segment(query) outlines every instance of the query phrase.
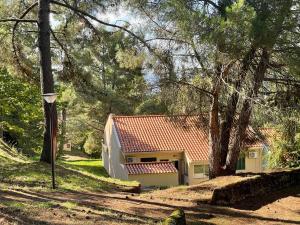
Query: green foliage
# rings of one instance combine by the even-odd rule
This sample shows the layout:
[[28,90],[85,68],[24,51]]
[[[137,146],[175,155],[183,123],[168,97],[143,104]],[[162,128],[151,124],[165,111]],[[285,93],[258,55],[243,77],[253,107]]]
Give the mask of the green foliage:
[[167,106],[163,103],[161,99],[160,100],[157,96],[153,96],[143,102],[136,108],[135,113],[138,114],[146,114],[144,115],[151,114],[157,114],[155,115],[164,114],[167,110]]
[[42,112],[41,97],[39,88],[12,76],[4,69],[0,69],[0,121],[2,126],[17,142],[17,147],[26,153],[31,153],[38,150],[41,145],[42,139],[42,120],[43,116]]
[[120,48],[116,54],[116,59],[118,63],[119,63],[121,68],[131,69],[142,68],[145,56],[142,54],[138,55],[135,50],[131,49],[128,49],[122,50]]
[[253,8],[246,4],[244,0],[238,0],[237,2],[226,8],[226,18],[222,17],[216,22],[218,23],[215,27],[214,33],[212,31],[212,36],[213,40],[218,46],[221,52],[229,53],[231,55],[235,58],[243,57],[241,56],[246,53],[249,48],[251,44],[251,40],[250,35],[253,28],[252,24],[256,14]]
[[84,149],[85,153],[94,157],[100,157],[101,153],[102,146],[101,139],[98,135],[94,133],[90,133],[87,138],[84,144]]
[[299,112],[294,112],[294,113],[284,116],[281,123],[278,127],[279,127],[278,132],[279,134],[275,136],[271,148],[269,158],[269,166],[272,168],[279,168],[277,167],[285,168],[300,167],[300,129]]

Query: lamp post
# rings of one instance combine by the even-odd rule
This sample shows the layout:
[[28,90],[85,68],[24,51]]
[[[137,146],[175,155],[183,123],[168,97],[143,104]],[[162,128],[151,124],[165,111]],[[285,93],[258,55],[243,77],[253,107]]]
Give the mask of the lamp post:
[[53,142],[53,137],[52,133],[53,133],[52,129],[53,129],[52,125],[52,121],[53,115],[52,108],[57,96],[56,93],[46,93],[42,95],[45,101],[49,104],[50,110],[50,142],[51,158],[51,162],[52,180],[52,188],[54,189],[56,188],[55,181],[55,156]]

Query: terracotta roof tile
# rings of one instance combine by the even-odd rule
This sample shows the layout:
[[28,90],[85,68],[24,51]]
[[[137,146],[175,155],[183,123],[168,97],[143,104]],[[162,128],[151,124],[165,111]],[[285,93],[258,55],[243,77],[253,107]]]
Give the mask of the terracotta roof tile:
[[[151,152],[174,151],[182,152],[184,151],[188,159],[192,161],[208,160],[208,152],[209,148],[208,141],[208,129],[203,125],[208,123],[203,116],[175,116],[153,115],[147,115],[143,116],[112,116],[120,142],[123,153]],[[246,142],[246,147],[253,147],[262,146],[264,141],[255,134],[252,128],[248,128]]]
[[147,163],[135,163],[125,164],[125,166],[127,170],[129,175],[146,174],[150,174],[169,173],[177,173],[177,170],[172,162],[151,162]]
[[250,126],[247,130],[247,136],[245,140],[245,146],[248,147],[260,147],[264,145],[264,144],[271,145],[272,141],[276,135],[276,130],[272,128],[260,128],[259,131],[254,131]]
[[114,123],[118,134],[122,150],[125,153],[148,152],[175,151],[185,151],[187,156],[191,161],[206,160],[208,159],[208,135],[205,129],[199,127],[200,122],[203,118],[199,116],[174,116],[170,117],[166,116],[113,116]]

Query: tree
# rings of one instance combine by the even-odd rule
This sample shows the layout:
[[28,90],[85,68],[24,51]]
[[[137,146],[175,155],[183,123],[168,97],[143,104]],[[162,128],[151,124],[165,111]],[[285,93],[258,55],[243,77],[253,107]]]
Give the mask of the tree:
[[30,154],[39,152],[39,147],[42,141],[42,137],[41,133],[42,129],[42,115],[39,91],[40,93],[39,87],[27,83],[14,77],[5,69],[1,68],[0,71],[0,127],[14,139],[15,144],[18,149],[24,149],[23,153]]
[[[152,22],[154,28],[152,33],[153,37],[149,40],[155,46],[166,47],[160,51],[169,55],[168,66],[168,71],[154,71],[161,76],[161,84],[166,83],[181,87],[188,86],[203,95],[208,96],[209,110],[209,146],[210,178],[222,175],[235,174],[236,165],[240,152],[244,147],[244,142],[254,106],[264,104],[263,90],[269,91],[268,87],[274,83],[292,84],[295,88],[299,88],[299,45],[299,31],[297,27],[299,22],[299,4],[295,1],[260,1],[252,0],[244,1],[240,0],[236,1],[179,1],[175,0],[152,2],[148,4],[142,0],[131,1],[131,6],[137,8],[144,17],[148,17],[148,23]],[[205,87],[193,83],[193,79],[206,80],[211,84]],[[159,68],[158,64],[153,66]]]
[[[32,24],[38,25],[38,30],[37,34],[38,38],[38,45],[40,60],[40,65],[39,65],[41,77],[40,78],[42,93],[49,93],[54,92],[54,84],[52,62],[51,42],[50,35],[51,35],[56,43],[61,47],[64,52],[65,61],[68,66],[69,71],[73,71],[72,75],[77,69],[72,67],[73,65],[69,56],[68,50],[62,45],[60,40],[56,37],[55,33],[50,26],[50,19],[51,10],[50,5],[55,6],[60,14],[65,15],[66,19],[65,24],[68,25],[68,20],[73,17],[75,17],[85,22],[92,29],[98,34],[98,29],[89,21],[92,20],[102,25],[123,30],[141,42],[142,39],[131,31],[124,27],[113,24],[110,24],[99,19],[94,14],[95,12],[102,11],[105,6],[101,1],[90,1],[86,2],[78,1],[74,1],[72,4],[67,1],[41,0],[34,2],[30,1],[20,1],[16,3],[12,2],[2,3],[2,10],[15,9],[16,14],[13,14],[11,18],[0,19],[0,22],[5,23],[11,22],[15,25],[12,26],[12,40],[13,56],[18,72],[22,73],[33,80],[37,80],[36,76],[34,76],[34,68],[32,68],[29,57],[26,57],[21,51],[25,49],[16,42],[18,30],[19,26],[23,24],[31,24],[27,26],[26,25],[24,33],[29,32],[26,28],[32,27]],[[41,157],[41,161],[50,162],[50,140],[50,109],[48,104],[43,100],[45,123],[44,140],[43,149]],[[54,117],[52,121],[54,145],[56,146],[57,126],[57,118],[56,105],[54,105],[53,110]],[[19,17],[19,10],[16,10],[16,4],[21,8],[18,9],[24,9],[24,11]],[[38,8],[38,15],[36,15],[35,7]],[[107,96],[107,92],[102,94]],[[22,44],[24,44],[24,38],[23,40]],[[36,33],[34,30],[32,33]],[[28,15],[29,19],[26,18]]]

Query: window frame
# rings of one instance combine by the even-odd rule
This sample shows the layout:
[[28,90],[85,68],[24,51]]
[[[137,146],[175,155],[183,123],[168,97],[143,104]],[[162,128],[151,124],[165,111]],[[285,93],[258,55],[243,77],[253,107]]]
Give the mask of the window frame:
[[[140,158],[140,162],[146,163],[149,162],[157,162],[157,157],[146,157],[144,158]],[[146,159],[146,161],[142,161],[145,160]],[[149,160],[150,159],[152,160]]]
[[[236,166],[236,170],[238,171],[242,171],[246,170],[246,157],[244,156],[240,156],[238,159]],[[243,160],[243,162],[240,161]],[[239,167],[240,165],[240,169]]]
[[[193,177],[196,178],[204,178],[208,177],[209,169],[209,165],[207,164],[194,164],[193,167]],[[202,173],[196,173],[195,171],[195,167],[198,167],[196,166],[201,166],[202,168]]]

